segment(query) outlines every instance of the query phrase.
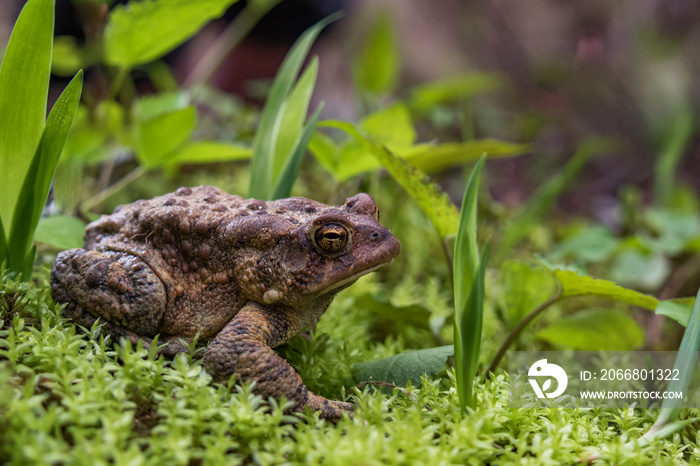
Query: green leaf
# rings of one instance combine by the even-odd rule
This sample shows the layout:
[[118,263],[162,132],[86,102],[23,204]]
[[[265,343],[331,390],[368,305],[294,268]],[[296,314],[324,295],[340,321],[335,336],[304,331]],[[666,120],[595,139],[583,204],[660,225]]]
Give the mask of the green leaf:
[[[667,388],[669,392],[681,391],[686,392],[697,369],[698,357],[698,351],[700,347],[700,290],[699,290],[685,331],[680,345],[674,366],[678,371],[680,378],[671,380]],[[663,400],[660,414],[655,423],[645,435],[641,437],[641,441],[658,438],[660,429],[669,429],[669,423],[677,418],[683,404],[683,398],[668,398]]]
[[474,408],[474,402],[472,390],[480,353],[482,333],[485,268],[488,252],[488,245],[481,262],[479,258],[477,239],[477,197],[479,182],[485,160],[483,156],[473,169],[466,186],[461,209],[459,224],[455,241],[453,266],[454,292],[454,316],[455,365],[458,395],[461,409],[465,411],[467,406]]
[[697,125],[692,111],[685,111],[680,114],[677,119],[671,127],[670,133],[667,138],[665,146],[658,158],[654,172],[654,194],[657,206],[669,206],[675,186],[675,177],[678,166],[681,161],[687,146],[695,133],[695,129]]
[[252,153],[252,149],[248,147],[231,144],[218,141],[197,141],[188,143],[168,157],[167,161],[167,165],[201,164],[234,161],[247,159],[251,157]]
[[356,85],[359,89],[375,94],[384,94],[390,92],[395,88],[400,69],[400,56],[398,48],[398,42],[392,16],[388,14],[381,14],[373,25],[368,34],[360,52],[353,61],[353,74]]
[[17,267],[23,261],[27,261],[22,266],[23,277],[30,277],[33,257],[29,257],[34,233],[49,192],[52,180],[61,154],[69,133],[72,122],[77,110],[82,89],[83,74],[81,70],[67,86],[55,104],[50,113],[45,127],[20,192],[8,240],[9,251],[12,257],[13,267]]
[[0,266],[8,256],[7,254],[8,250],[7,239],[2,221],[0,217]]
[[[479,257],[477,241],[477,197],[479,182],[485,160],[483,156],[478,162],[471,173],[466,186],[460,213],[459,225],[455,242],[453,271],[454,281],[454,301],[457,314],[464,309],[467,297],[470,292],[479,261]],[[455,321],[460,322],[461,318]]]
[[530,312],[553,295],[555,288],[555,282],[550,272],[541,267],[535,267],[530,264],[507,260],[501,264],[498,282],[502,289],[500,296],[501,304],[505,309],[511,327],[515,326]]
[[62,250],[83,247],[83,239],[86,224],[80,220],[72,216],[59,215],[55,216],[41,218],[37,226],[35,234],[35,241],[45,243]]
[[279,179],[282,168],[298,141],[304,128],[310,101],[316,81],[318,69],[318,58],[314,57],[303,73],[291,92],[289,97],[282,108],[283,113],[275,147],[273,175],[273,184]]
[[140,2],[131,2],[125,5],[117,5],[112,12],[104,33],[105,63],[127,69],[149,62],[161,57],[194,35],[208,22],[222,15],[235,0],[199,0],[195,2],[188,0],[151,0]]
[[486,265],[489,253],[489,244],[487,243],[484,249],[479,266],[475,273],[470,292],[462,309],[455,309],[455,365],[456,379],[460,408],[465,413],[467,405],[474,410],[476,400],[473,393],[473,386],[480,356],[483,320],[483,306],[484,302]]
[[634,319],[621,311],[605,309],[587,309],[560,318],[539,332],[535,336],[552,344],[583,351],[629,351],[639,348],[644,342],[644,331]]
[[171,92],[141,97],[135,104],[133,110],[134,119],[138,121],[144,122],[169,113],[184,109],[191,105],[191,100],[188,94],[184,92]]
[[305,153],[310,140],[315,130],[319,115],[323,107],[323,103],[321,103],[316,110],[303,130],[292,149],[291,153],[286,157],[284,166],[283,166],[279,177],[275,183],[274,190],[272,195],[274,199],[289,197],[293,184],[296,179]]
[[492,139],[483,139],[454,143],[446,143],[411,153],[406,157],[415,167],[428,173],[432,173],[442,171],[453,166],[476,161],[483,155],[487,155],[489,159],[494,158],[510,157],[524,154],[531,151],[531,146],[527,144],[518,144]]
[[359,128],[366,134],[381,143],[389,146],[393,145],[408,146],[414,143],[416,139],[416,132],[413,125],[410,113],[404,104],[395,104],[364,117],[359,124]]
[[676,321],[684,326],[688,325],[694,302],[694,298],[678,298],[680,299],[664,300],[659,302],[654,312],[659,315],[664,315]]
[[554,274],[561,284],[562,288],[562,297],[591,295],[605,297],[618,301],[642,307],[651,310],[655,310],[659,301],[655,297],[622,287],[613,282],[582,275],[569,270],[558,269],[554,270]]
[[193,105],[180,110],[164,113],[149,120],[137,122],[134,131],[134,139],[137,155],[141,163],[146,169],[155,167],[168,162],[166,156],[185,145],[190,139],[192,133],[196,127],[197,121],[196,109]]
[[352,123],[328,120],[321,122],[323,126],[336,128],[342,130],[361,143],[363,147],[374,155],[393,177],[417,203],[429,218],[442,238],[456,233],[459,221],[459,214],[456,208],[447,195],[423,173],[412,166],[405,160],[399,157],[382,145],[362,135]]
[[583,228],[557,246],[548,257],[554,261],[560,261],[570,257],[582,262],[600,262],[605,260],[610,257],[617,247],[619,242],[610,232],[606,227],[599,225],[596,225]]
[[413,304],[405,306],[396,306],[384,295],[365,294],[355,298],[355,307],[362,309],[367,310],[373,313],[387,318],[405,323],[422,329],[431,330],[430,321],[432,314],[427,308],[418,304]]
[[420,112],[424,112],[429,109],[438,104],[467,98],[477,93],[493,90],[501,85],[501,80],[496,74],[465,74],[439,81],[419,86],[413,89],[408,104],[413,111]]
[[440,372],[446,363],[448,357],[455,353],[452,345],[413,351],[409,351],[387,358],[356,364],[352,369],[354,379],[357,383],[365,381],[381,381],[405,387],[410,380],[413,385],[418,385],[422,375]]
[[649,290],[656,290],[663,284],[671,272],[668,258],[661,254],[649,255],[644,254],[636,250],[626,250],[617,256],[609,272],[609,277],[614,281],[625,287],[634,287]]
[[41,136],[45,120],[53,38],[54,8],[54,0],[29,0],[24,6],[14,27],[0,69],[0,115],[4,116],[0,129],[0,210],[0,216],[9,233],[21,187],[31,163]]
[[337,178],[338,155],[339,149],[332,139],[319,131],[315,131],[309,142],[308,149],[325,169],[330,172],[333,176]]
[[274,189],[274,174],[276,146],[284,115],[284,107],[291,89],[311,46],[322,29],[330,23],[338,18],[340,14],[334,14],[324,19],[305,31],[294,44],[281,65],[274,80],[260,118],[260,122],[253,143],[253,157],[251,167],[250,197],[266,200],[270,200]]

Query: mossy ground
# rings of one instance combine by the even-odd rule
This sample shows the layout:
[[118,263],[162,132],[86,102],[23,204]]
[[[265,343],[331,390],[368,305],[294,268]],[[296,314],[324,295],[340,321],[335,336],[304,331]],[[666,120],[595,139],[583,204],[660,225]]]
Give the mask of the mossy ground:
[[[354,416],[334,424],[319,420],[314,414],[286,415],[281,404],[255,396],[248,387],[213,385],[201,364],[202,345],[170,361],[142,348],[113,344],[97,327],[85,331],[63,318],[48,294],[46,267],[36,273],[33,284],[19,284],[6,275],[2,281],[3,304],[0,362],[0,459],[9,464],[476,464],[573,464],[587,451],[596,449],[608,453],[607,462],[618,464],[657,464],[700,463],[699,433],[694,427],[644,448],[629,449],[622,446],[630,439],[638,437],[653,424],[655,412],[638,410],[507,409],[507,382],[505,374],[477,387],[478,409],[465,415],[460,414],[452,370],[422,380],[421,386],[386,394],[368,387],[359,392],[346,385],[352,364],[401,352],[407,346],[408,328],[381,342],[372,342],[370,321],[362,310],[354,309],[352,288],[339,297],[310,337],[298,337],[280,351],[291,361],[311,388],[329,397],[344,394],[358,407]],[[358,284],[360,290],[372,282]]]

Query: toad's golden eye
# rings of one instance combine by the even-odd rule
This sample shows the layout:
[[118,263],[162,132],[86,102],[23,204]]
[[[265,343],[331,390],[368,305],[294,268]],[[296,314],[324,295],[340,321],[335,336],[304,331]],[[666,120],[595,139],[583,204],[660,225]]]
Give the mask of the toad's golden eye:
[[337,223],[329,223],[317,229],[314,234],[314,239],[317,246],[321,249],[328,252],[337,252],[343,249],[348,242],[349,233],[346,227]]

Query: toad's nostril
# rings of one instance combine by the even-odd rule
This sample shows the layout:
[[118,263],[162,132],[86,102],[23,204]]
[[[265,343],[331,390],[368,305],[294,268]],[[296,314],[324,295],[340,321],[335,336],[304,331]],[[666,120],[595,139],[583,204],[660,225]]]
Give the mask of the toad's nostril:
[[380,233],[376,231],[375,231],[371,234],[371,238],[374,239],[376,239],[380,237]]

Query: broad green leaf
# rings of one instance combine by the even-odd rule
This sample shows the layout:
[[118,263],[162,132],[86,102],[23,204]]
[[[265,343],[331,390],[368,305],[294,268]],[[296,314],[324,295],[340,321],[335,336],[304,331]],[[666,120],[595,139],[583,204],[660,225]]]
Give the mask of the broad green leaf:
[[162,115],[174,112],[186,108],[192,104],[189,95],[184,92],[170,92],[141,97],[135,104],[133,110],[134,119],[138,121],[147,121]]
[[389,146],[393,145],[408,146],[414,143],[416,138],[416,133],[408,109],[402,104],[395,104],[371,114],[363,118],[358,127],[366,134],[381,143]]
[[376,157],[392,176],[407,192],[421,208],[436,228],[441,237],[456,234],[459,221],[459,214],[456,208],[447,195],[423,173],[410,165],[410,163],[394,154],[382,145],[375,142],[362,135],[352,123],[328,120],[320,123],[324,126],[336,128],[342,130],[359,142]]
[[685,248],[687,243],[699,235],[700,235],[700,219],[695,212],[685,212],[668,209],[651,208],[645,212],[644,219],[655,232],[659,235],[653,238],[644,237],[640,238],[644,245],[655,251],[672,255],[676,255],[682,252]]
[[610,257],[617,247],[619,242],[610,232],[606,227],[599,225],[595,225],[581,229],[558,245],[548,256],[553,261],[562,261],[570,257],[582,262],[600,262],[605,260]]
[[55,248],[63,250],[83,247],[83,239],[86,224],[80,220],[72,216],[59,215],[55,216],[41,218],[37,226],[35,234],[35,241],[48,244]]
[[661,254],[648,255],[635,250],[626,250],[616,257],[609,271],[609,276],[611,280],[625,287],[632,287],[647,290],[656,290],[665,282],[671,271],[671,269],[668,258]]
[[419,86],[413,89],[408,104],[411,109],[418,112],[423,112],[438,104],[467,98],[477,93],[488,91],[496,88],[501,85],[501,80],[496,74],[467,74],[449,78],[439,81]]
[[694,304],[694,298],[677,298],[679,299],[664,300],[659,302],[654,312],[659,315],[664,315],[676,321],[682,325],[687,327]]
[[629,351],[639,348],[644,342],[644,331],[633,318],[621,311],[605,309],[587,309],[560,318],[539,332],[535,336],[550,343],[564,347],[582,351]]
[[461,410],[465,413],[467,405],[474,410],[476,400],[472,390],[478,365],[481,346],[483,319],[483,306],[484,302],[486,265],[489,253],[489,247],[488,242],[484,249],[478,268],[475,273],[464,308],[455,310],[455,370],[458,395]]
[[2,120],[0,127],[0,205],[0,215],[9,235],[17,201],[24,180],[40,140],[45,121],[53,36],[54,8],[54,0],[29,0],[24,6],[14,27],[0,69],[0,113]]
[[333,176],[337,178],[338,154],[339,149],[332,139],[319,131],[315,131],[309,142],[308,149],[325,169],[330,172]]
[[195,107],[191,106],[168,113],[165,113],[146,121],[137,122],[134,131],[134,139],[137,155],[142,165],[148,169],[168,162],[166,156],[185,145],[189,140],[192,133],[196,127],[197,117]]
[[479,182],[485,160],[483,156],[474,168],[467,183],[461,208],[459,224],[455,241],[453,266],[455,323],[454,327],[455,363],[458,395],[461,409],[465,411],[467,406],[474,407],[472,390],[480,353],[483,321],[483,309],[485,274],[485,265],[487,261],[488,248],[480,262],[477,240],[477,198]]
[[272,198],[279,199],[289,197],[291,192],[292,187],[298,175],[300,166],[307,149],[308,144],[315,130],[319,115],[323,107],[323,103],[321,103],[316,110],[303,130],[292,148],[291,152],[286,158],[278,178],[275,183]]
[[167,158],[167,165],[198,164],[225,162],[247,159],[251,157],[252,153],[252,149],[248,147],[225,143],[218,141],[196,141],[187,144]]
[[23,277],[30,277],[33,257],[28,258],[32,243],[35,230],[48,195],[53,177],[79,103],[82,87],[83,74],[81,70],[68,85],[52,108],[43,131],[39,144],[23,183],[17,203],[8,240],[10,254],[16,258],[12,260],[13,268],[19,266],[20,254],[25,262],[22,267]]
[[273,183],[277,182],[284,164],[301,135],[307,115],[309,104],[315,84],[318,70],[318,60],[315,56],[302,74],[282,108],[283,113],[275,147],[273,175]]
[[139,2],[130,2],[125,5],[117,5],[112,12],[104,33],[105,63],[127,69],[149,62],[161,57],[194,35],[208,22],[222,15],[235,0],[199,0],[195,2],[188,0],[151,0]]
[[500,248],[501,255],[509,253],[511,249],[537,225],[537,221],[545,214],[562,192],[571,186],[576,176],[592,156],[608,151],[617,146],[614,140],[603,138],[595,138],[584,142],[561,172],[555,175],[535,191],[520,214],[505,229],[502,236]]
[[590,295],[605,297],[618,301],[642,307],[651,310],[655,310],[659,301],[655,297],[622,287],[613,282],[581,275],[569,270],[558,269],[553,272],[555,276],[561,284],[562,288],[562,297]]
[[400,63],[400,57],[397,39],[392,16],[388,14],[382,14],[376,20],[368,34],[360,52],[353,61],[353,74],[356,85],[359,89],[375,94],[384,94],[392,91],[396,84],[399,73]]
[[365,381],[381,381],[405,387],[410,380],[414,386],[420,383],[421,376],[440,372],[444,367],[448,357],[455,353],[452,345],[413,351],[409,351],[387,358],[356,364],[352,369],[354,379],[357,383]]
[[493,158],[510,157],[524,154],[531,151],[531,146],[527,144],[518,144],[492,139],[483,139],[463,142],[441,144],[423,149],[407,155],[406,158],[417,168],[428,173],[439,172],[451,167],[478,160],[483,154],[487,155],[489,159]]
[[317,23],[305,31],[294,44],[286,56],[279,69],[274,80],[261,115],[259,125],[253,141],[253,155],[251,167],[250,197],[266,200],[271,199],[273,191],[276,146],[284,114],[284,106],[291,89],[311,46],[322,29],[330,23],[338,18],[339,14],[334,14]]
[[424,307],[418,304],[413,304],[405,306],[395,306],[386,296],[378,295],[365,294],[355,298],[355,307],[373,312],[375,314],[394,320],[403,322],[414,326],[420,328],[431,330],[430,322],[431,312]]
[[524,263],[507,260],[501,264],[498,282],[502,290],[500,294],[500,301],[506,312],[511,327],[515,326],[528,314],[538,306],[552,296],[555,290],[555,281],[549,272],[543,268]]

